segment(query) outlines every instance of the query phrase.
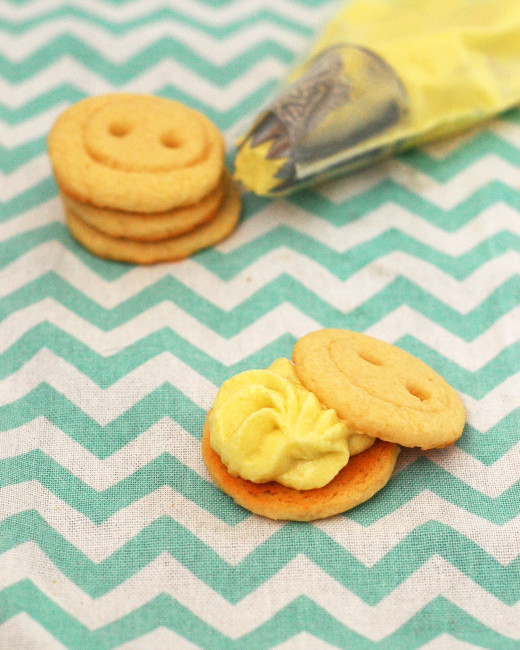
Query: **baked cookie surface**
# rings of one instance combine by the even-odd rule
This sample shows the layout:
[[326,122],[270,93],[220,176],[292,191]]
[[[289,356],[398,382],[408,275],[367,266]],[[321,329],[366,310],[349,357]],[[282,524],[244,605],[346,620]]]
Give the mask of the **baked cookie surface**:
[[231,476],[215,451],[211,448],[209,424],[206,418],[202,440],[202,456],[210,475],[217,486],[234,499],[236,503],[256,514],[279,520],[309,521],[329,517],[346,511],[368,500],[384,487],[392,475],[400,449],[398,445],[377,440],[368,450],[350,458],[347,464],[336,476],[333,480],[323,487],[309,490],[298,490],[284,486],[276,482],[256,483],[237,477]]
[[124,93],[116,93],[86,98],[71,106],[58,117],[49,134],[48,141],[49,155],[56,180],[61,190],[73,199],[98,206],[133,212],[161,212],[177,207],[196,203],[216,187],[222,174],[224,165],[224,140],[218,128],[204,115],[177,102],[155,96]]
[[417,446],[426,449],[443,447],[452,444],[462,433],[465,420],[465,411],[459,396],[449,384],[425,363],[396,346],[357,332],[335,329],[323,329],[306,335],[298,340],[294,347],[292,356],[297,375],[304,386],[331,408],[355,430],[373,437],[411,447]]

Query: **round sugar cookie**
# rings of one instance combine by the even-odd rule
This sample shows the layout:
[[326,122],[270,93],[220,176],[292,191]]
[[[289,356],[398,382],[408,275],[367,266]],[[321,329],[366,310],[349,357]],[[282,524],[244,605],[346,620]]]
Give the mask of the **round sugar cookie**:
[[202,114],[175,101],[150,95],[116,93],[86,98],[71,106],[58,117],[49,134],[48,141],[49,155],[56,180],[61,190],[73,199],[98,206],[133,212],[162,212],[177,207],[196,203],[216,187],[222,174],[224,165],[224,143],[222,135],[214,124]]
[[465,421],[465,411],[460,398],[454,389],[428,365],[398,347],[360,333],[337,329],[324,329],[309,333],[298,340],[293,349],[293,360],[296,372],[303,385],[315,394],[322,403],[332,408],[354,431],[408,447],[437,448],[452,444],[462,433]]
[[145,242],[119,238],[112,238],[88,225],[84,222],[71,211],[66,213],[68,227],[73,237],[94,254],[100,257],[125,262],[139,264],[150,264],[177,260],[185,258],[199,250],[215,244],[231,234],[238,222],[241,208],[241,200],[234,181],[229,181],[226,187],[226,196],[213,219],[183,235],[154,242]]
[[384,487],[392,475],[400,449],[398,445],[378,440],[368,450],[350,458],[347,464],[335,477],[332,481],[323,487],[307,490],[298,490],[284,486],[273,481],[259,484],[237,477],[231,476],[215,451],[211,448],[209,424],[206,417],[202,440],[202,456],[209,473],[217,487],[234,499],[236,503],[256,514],[279,520],[311,521],[328,517],[344,512],[368,500]]
[[130,239],[140,241],[155,241],[169,238],[189,232],[198,226],[211,220],[217,211],[224,197],[224,185],[220,184],[197,204],[176,208],[166,212],[154,213],[145,213],[127,212],[106,208],[99,208],[90,204],[85,204],[75,200],[62,193],[62,200],[67,211],[71,212],[92,227],[112,237]]

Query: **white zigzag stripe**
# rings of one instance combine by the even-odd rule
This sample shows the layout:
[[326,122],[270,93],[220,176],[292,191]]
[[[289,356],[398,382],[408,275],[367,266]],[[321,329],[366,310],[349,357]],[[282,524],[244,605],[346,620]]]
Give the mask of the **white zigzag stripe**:
[[[104,358],[111,356],[162,329],[171,330],[199,349],[227,366],[231,366],[286,334],[290,334],[296,338],[321,327],[319,323],[290,304],[284,303],[271,310],[230,338],[225,338],[206,326],[173,303],[164,301],[108,332],[100,329],[51,298],[46,298],[14,313],[0,322],[0,354],[6,351],[30,330],[42,323],[49,323],[69,334]],[[479,336],[469,343],[407,306],[403,304],[365,331],[370,335],[392,343],[407,335],[411,335],[446,358],[469,371],[476,372],[520,339],[520,332],[517,326],[520,321],[520,305],[504,315]]]
[[163,650],[171,648],[177,650],[200,650],[201,646],[192,644],[182,637],[176,634],[167,628],[160,627],[151,632],[138,637],[131,641],[117,646],[117,650]]
[[273,647],[272,650],[300,650],[304,648],[311,650],[334,650],[338,646],[333,646],[306,632],[301,633],[296,635],[289,640]]
[[[0,625],[0,644],[2,648],[21,650],[32,650],[36,648],[40,650],[67,650],[61,643],[27,614],[22,612]],[[137,638],[132,641],[117,646],[118,650],[160,650],[167,648],[175,648],[175,650],[200,650],[200,646],[195,646],[168,629],[159,628],[154,631]]]
[[228,563],[235,566],[256,548],[258,544],[268,539],[283,526],[282,522],[269,521],[258,524],[257,518],[251,516],[235,526],[229,526],[169,487],[165,486],[120,510],[100,525],[93,524],[88,518],[65,503],[35,481],[29,481],[19,485],[13,485],[0,490],[1,497],[9,500],[4,503],[2,518],[36,508],[41,516],[63,537],[96,563],[104,561],[159,517],[168,516],[186,528]]
[[510,120],[503,116],[498,116],[491,122],[487,123],[483,126],[474,128],[457,135],[434,142],[421,148],[431,157],[437,160],[444,160],[460,147],[465,145],[474,138],[479,136],[482,132],[486,133],[489,132],[520,149],[520,128],[514,121]]
[[164,453],[171,454],[204,479],[210,482],[210,477],[202,460],[200,449],[200,442],[173,420],[167,417],[162,418],[141,434],[105,459],[100,459],[51,423],[44,416],[39,416],[35,420],[12,431],[19,435],[15,441],[10,435],[0,434],[0,457],[15,457],[28,452],[39,449],[88,485],[99,492],[107,489],[133,474],[142,466],[151,462]]
[[46,349],[42,349],[19,370],[0,382],[0,406],[21,398],[43,382],[51,386],[103,426],[110,422],[152,391],[167,382],[174,386],[201,408],[208,411],[216,393],[216,387],[205,378],[170,353],[164,352],[149,360],[114,383],[107,389],[103,389],[76,368]]
[[[175,648],[175,650],[191,650],[196,648],[179,637],[176,640],[174,635],[167,630],[160,628],[160,629],[143,636],[129,643],[118,646],[118,650],[147,650],[164,650],[164,648]],[[303,648],[310,650],[333,650],[337,647],[329,644],[308,633],[304,632],[293,636],[292,639],[272,647],[272,650],[300,650]],[[461,646],[453,646],[454,650],[467,650],[469,646],[465,649]],[[439,646],[438,650],[442,650]]]
[[49,177],[49,165],[46,153],[35,157],[11,173],[5,174],[0,170],[0,201],[8,201],[41,182]]
[[222,246],[225,251],[230,252],[283,225],[312,238],[339,252],[365,243],[393,229],[406,233],[412,238],[451,256],[457,256],[469,251],[482,241],[504,230],[520,235],[520,228],[515,210],[506,204],[497,203],[484,210],[468,224],[451,233],[428,222],[400,206],[392,203],[387,203],[370,212],[341,226],[336,226],[328,221],[295,206],[285,200],[274,201],[243,224],[238,232]]
[[[520,548],[518,536],[520,529],[520,515],[500,526],[488,521],[483,526],[483,520],[478,516],[447,501],[429,490],[425,490],[399,508],[366,527],[349,520],[346,528],[344,518],[340,517],[314,522],[313,524],[333,539],[367,567],[372,567],[406,537],[418,527],[431,521],[435,521],[450,527],[475,543],[502,565],[507,566],[517,558]],[[404,450],[401,455],[408,454],[409,450]]]
[[[0,120],[0,146],[7,148],[15,148],[31,142],[38,138],[46,138],[53,123],[60,113],[67,108],[68,104],[61,103],[54,106],[49,110],[14,126]],[[228,129],[221,129],[228,149],[233,148],[238,135],[243,133],[250,118],[246,113],[243,118],[234,122]],[[55,221],[46,210],[48,203],[42,203],[38,208],[38,222],[44,222]],[[35,211],[32,210],[15,219],[22,221],[27,220],[27,215]],[[43,180],[50,175],[50,166],[47,165],[47,175],[39,180]],[[22,168],[18,168],[14,174],[18,174]]]
[[437,637],[432,641],[421,646],[421,650],[445,650],[448,648],[451,650],[479,650],[480,646],[475,645],[461,641],[446,633]]
[[386,341],[395,344],[404,336],[410,335],[444,357],[471,372],[477,372],[504,350],[520,340],[520,333],[517,326],[520,318],[520,305],[504,315],[496,321],[483,333],[470,342],[466,342],[458,336],[449,332],[439,325],[406,305],[402,305],[384,317],[366,330],[367,334]]
[[[221,245],[221,249],[229,252],[247,244],[281,226],[288,226],[293,230],[309,236],[339,253],[365,243],[393,229],[398,230],[446,255],[459,256],[470,251],[485,240],[504,231],[520,236],[520,227],[515,210],[506,204],[497,203],[483,211],[468,224],[453,232],[449,232],[430,223],[397,205],[386,204],[345,225],[337,226],[281,199],[273,202],[243,223],[230,239]],[[42,226],[63,220],[63,207],[60,200],[55,198],[0,225],[0,242]]]
[[[315,29],[327,16],[335,2],[322,3],[317,7],[307,6],[288,0],[236,0],[220,6],[212,6],[208,3],[195,0],[175,0],[175,10],[187,17],[195,18],[199,23],[222,27],[255,15],[260,11],[269,10],[275,14],[286,17],[295,22]],[[119,24],[149,16],[154,12],[164,9],[164,2],[160,0],[137,0],[115,6],[96,0],[68,0],[67,6],[82,9],[89,15],[103,18],[115,24]],[[45,16],[58,9],[63,8],[63,0],[33,0],[20,4],[5,2],[0,5],[0,18],[19,22]]]
[[[444,183],[440,183],[394,159],[367,169],[361,174],[351,174],[321,186],[316,186],[316,190],[335,203],[340,204],[369,189],[384,180],[391,179],[425,200],[445,210],[450,210],[495,179],[516,189],[518,185],[519,171],[517,167],[497,156],[486,155]],[[233,105],[241,100],[235,94],[243,98],[248,94],[236,79],[225,88],[218,88],[198,78],[191,72],[184,70],[185,76],[178,72],[168,80],[158,81],[149,92],[169,83],[174,79],[178,87],[182,87],[181,80],[191,76],[190,95],[210,105],[217,105],[220,113],[230,108],[229,97],[233,97]],[[42,161],[47,156],[39,156],[8,175],[0,176],[0,201],[6,201],[27,190],[45,177],[44,172],[48,167]],[[264,59],[240,78],[245,80],[245,85],[254,84],[251,93],[272,77],[273,63]],[[404,209],[391,203],[374,211],[373,221],[382,214],[399,225],[402,219],[420,221]],[[321,240],[323,228],[326,238],[331,227],[323,220],[310,216],[312,224],[319,220],[321,227],[312,229],[312,235]],[[274,204],[277,210],[284,209],[285,215],[301,217],[302,211],[280,201]],[[171,62],[162,62],[145,74],[152,76],[162,76],[160,68]],[[137,79],[121,90],[145,91]],[[90,89],[90,94],[114,91],[104,82],[96,89]],[[484,212],[495,214],[500,210],[513,211],[499,203]],[[236,125],[227,135],[228,147],[232,146],[231,133],[234,137],[239,132]],[[68,80],[77,87],[83,77],[81,73],[77,78]],[[33,170],[29,174],[26,168],[35,165],[37,160],[38,174]],[[468,226],[457,231],[457,235],[463,240],[462,234],[466,230],[471,230]],[[421,229],[435,229],[430,225],[423,224]],[[508,228],[517,228],[513,219]],[[383,222],[380,227],[387,231],[388,226]],[[250,119],[245,117],[243,123]]]
[[[186,528],[230,565],[237,566],[259,545],[264,543],[283,526],[283,522],[272,521],[251,516],[234,526],[230,526],[168,486],[164,486],[123,508],[98,525],[57,497],[35,480],[1,488],[2,510],[0,515],[2,519],[33,509],[66,540],[77,548],[95,563],[101,562],[116,552],[159,517],[168,516]],[[515,560],[520,551],[520,515],[500,526],[487,521],[485,527],[481,518],[446,501],[429,490],[424,490],[401,507],[366,527],[340,516],[312,523],[367,567],[372,567],[419,526],[434,520],[451,528],[480,546],[489,555],[505,567]],[[493,467],[490,481],[496,475]]]
[[[231,604],[166,553],[161,554],[142,570],[105,595],[94,600],[63,575],[34,543],[29,542],[4,553],[0,558],[0,588],[4,588],[20,580],[30,579],[62,608],[90,629],[95,629],[120,618],[148,602],[161,593],[168,593],[202,620],[234,640],[256,628],[303,594],[355,632],[375,641],[379,640],[398,629],[436,597],[444,597],[491,629],[516,639],[520,638],[518,627],[520,604],[507,606],[441,557],[434,555],[377,605],[371,606],[337,582],[307,558],[300,555],[287,564],[275,575],[235,605]],[[38,574],[31,569],[35,564],[40,568]]]
[[0,42],[0,54],[15,62],[22,61],[57,37],[65,35],[73,36],[92,47],[107,60],[116,64],[121,64],[162,38],[174,39],[176,43],[181,43],[193,50],[198,58],[222,66],[265,42],[276,42],[295,53],[300,52],[306,43],[306,38],[270,21],[257,22],[253,25],[245,26],[239,31],[228,36],[222,35],[215,37],[194,26],[161,18],[160,22],[137,27],[125,34],[112,34],[105,29],[92,24],[82,23],[72,19],[62,19],[40,25],[20,35],[11,35],[4,33]]
[[441,454],[440,450],[430,452],[428,457],[435,463],[470,486],[492,498],[496,498],[520,480],[520,469],[518,463],[518,459],[520,451],[520,442],[513,446],[498,460],[494,463],[489,468],[466,452],[456,447],[450,449],[449,453]]
[[[66,103],[59,103],[48,110],[37,114],[19,124],[11,125],[0,120],[0,145],[9,148],[14,148],[23,145],[41,137],[46,137],[51,125],[59,114],[66,108]],[[43,207],[45,215],[45,204]]]
[[508,142],[516,148],[520,148],[520,126],[514,122],[506,119],[496,119],[486,128],[500,138]]
[[[145,337],[164,328],[171,329],[198,348],[227,366],[231,366],[287,333],[298,338],[304,334],[319,327],[316,322],[288,304],[282,304],[260,317],[238,334],[228,339],[221,336],[170,302],[163,302],[121,326],[108,332],[104,332],[57,303],[52,299],[45,300],[15,313],[0,323],[0,353],[4,351],[17,339],[39,323],[48,322],[67,332],[106,358],[126,348]],[[1,338],[5,328],[5,338]],[[250,341],[255,341],[254,347]]]
[[[105,490],[137,471],[139,467],[151,462],[164,452],[170,454],[208,481],[209,476],[201,459],[199,442],[174,421],[166,417],[162,418],[145,431],[107,458],[101,460],[40,415],[33,421],[0,436],[0,457],[14,457],[39,449],[97,491]],[[408,464],[420,455],[424,455],[457,478],[490,498],[496,498],[520,480],[520,469],[517,462],[520,442],[514,445],[489,467],[461,449],[454,447],[446,450],[422,452],[403,450],[403,455],[409,457],[403,463]]]
[[66,650],[66,647],[56,640],[46,629],[24,612],[21,612],[0,625],[0,647],[13,650],[29,650],[33,649],[44,650]]
[[[162,60],[135,77],[127,83],[115,87],[105,79],[71,58],[65,56],[26,81],[13,84],[0,77],[0,95],[3,105],[13,109],[17,108],[40,96],[42,88],[46,88],[48,92],[64,84],[70,85],[87,95],[91,95],[119,91],[153,93],[165,87],[174,86],[182,92],[188,89],[191,97],[221,113],[233,109],[253,93],[269,82],[280,78],[286,69],[286,65],[273,57],[264,58],[250,67],[247,72],[224,86],[217,86],[188,68],[170,59]],[[1,184],[0,200],[6,201],[5,188]]]
[[[149,268],[135,267],[116,280],[108,281],[100,277],[58,242],[51,241],[38,246],[0,270],[0,297],[6,296],[51,270],[58,274],[72,286],[103,307],[111,309],[134,296],[163,277],[172,276],[205,299],[226,311],[233,309],[280,276],[285,274],[295,278],[299,283],[342,312],[348,313],[381,291],[398,277],[408,278],[412,283],[459,313],[466,314],[477,307],[495,290],[518,273],[520,254],[514,251],[507,251],[483,264],[463,280],[459,281],[430,263],[403,252],[392,252],[371,262],[345,281],[339,279],[318,263],[295,251],[282,247],[265,254],[228,281],[222,280],[192,259],[177,263],[157,265]],[[222,250],[224,244],[219,244],[216,250]]]
[[390,179],[428,201],[445,210],[450,210],[492,181],[497,181],[516,189],[519,183],[519,168],[495,154],[486,154],[446,182],[440,182],[406,164],[398,158],[392,158],[359,173],[325,183],[318,188],[319,192],[329,200],[339,204],[373,188],[384,180]]
[[[8,377],[0,381],[0,406],[21,398],[42,383],[46,382],[103,425],[108,423],[165,382],[169,382],[202,408],[209,410],[217,388],[210,382],[170,353],[164,352],[147,361],[107,388],[103,389],[72,365],[46,349],[41,349],[21,368]],[[519,371],[509,377],[479,400],[467,395],[462,395],[467,412],[467,422],[481,431],[486,431],[520,406],[520,396],[518,392]]]

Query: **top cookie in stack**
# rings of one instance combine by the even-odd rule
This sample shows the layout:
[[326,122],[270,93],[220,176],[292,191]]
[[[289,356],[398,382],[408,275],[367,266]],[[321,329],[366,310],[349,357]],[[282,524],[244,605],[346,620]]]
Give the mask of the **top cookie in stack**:
[[241,208],[239,193],[224,166],[224,143],[221,133],[208,118],[178,102],[149,95],[125,94],[110,94],[85,99],[72,106],[59,116],[50,132],[48,140],[49,156],[65,207],[68,226],[73,236],[94,254],[109,259],[142,264],[181,259],[200,249],[216,243],[231,233],[237,224]]

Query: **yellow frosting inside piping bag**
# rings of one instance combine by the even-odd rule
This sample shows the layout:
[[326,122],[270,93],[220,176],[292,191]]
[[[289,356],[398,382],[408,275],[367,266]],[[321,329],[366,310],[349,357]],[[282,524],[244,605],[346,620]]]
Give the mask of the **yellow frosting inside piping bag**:
[[268,370],[251,370],[236,375],[222,384],[209,415],[210,438],[212,447],[219,455],[229,473],[259,483],[274,481],[296,489],[310,489],[325,486],[347,464],[350,454],[349,443],[351,438],[356,453],[370,447],[374,439],[350,433],[344,421],[338,418],[334,410],[324,408],[313,394],[301,385],[288,359],[278,359]]
[[266,111],[260,115],[239,146],[236,161],[236,175],[243,185],[259,194],[278,195],[366,165],[387,155],[461,131],[492,117],[520,102],[520,4],[517,0],[353,0],[346,3],[318,35],[306,60],[295,67]]

